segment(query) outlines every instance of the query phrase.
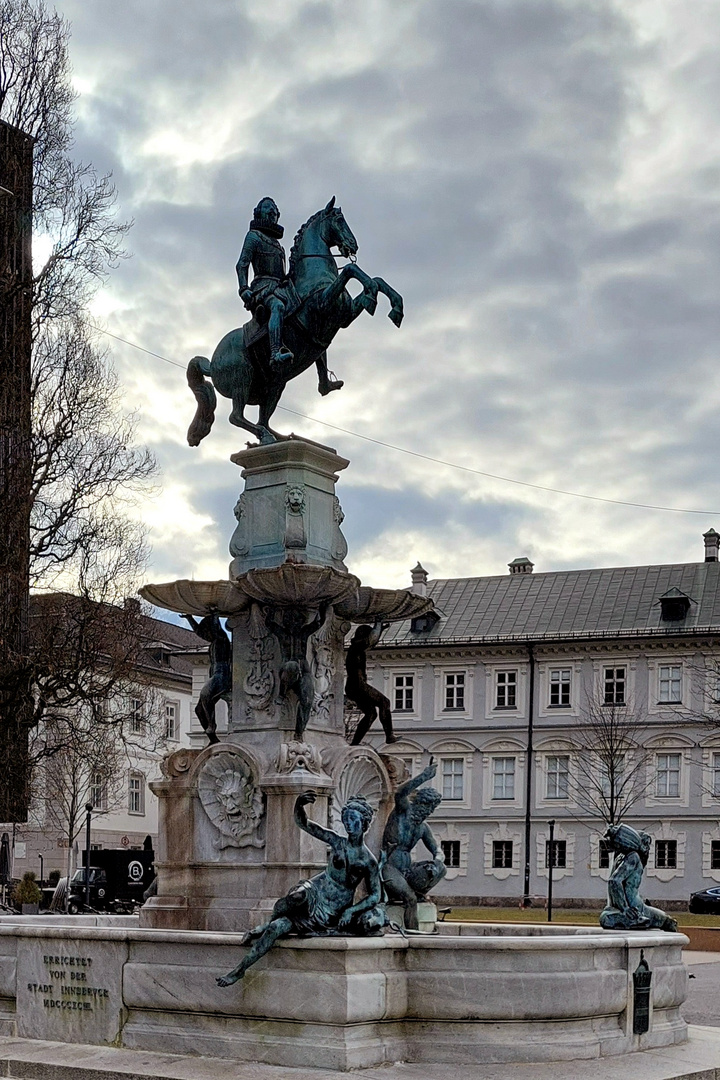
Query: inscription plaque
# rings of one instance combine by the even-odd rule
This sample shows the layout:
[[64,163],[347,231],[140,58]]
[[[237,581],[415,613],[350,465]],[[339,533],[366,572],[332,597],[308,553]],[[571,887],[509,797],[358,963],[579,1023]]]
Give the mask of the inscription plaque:
[[19,939],[18,946],[17,1004],[18,1033],[21,1037],[93,1044],[111,1044],[119,1037],[124,1017],[122,997],[122,968],[128,954],[125,942],[96,942],[92,940],[47,940]]

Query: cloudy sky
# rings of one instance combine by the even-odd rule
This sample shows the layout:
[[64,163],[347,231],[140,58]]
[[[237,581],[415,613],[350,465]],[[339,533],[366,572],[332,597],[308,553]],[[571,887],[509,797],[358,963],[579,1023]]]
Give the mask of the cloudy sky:
[[[359,242],[358,265],[385,278],[404,295],[406,318],[400,331],[386,318],[386,302],[338,336],[328,359],[346,388],[320,399],[311,370],[289,385],[281,404],[312,419],[278,411],[274,426],[330,444],[352,460],[339,485],[352,568],[367,584],[402,586],[419,558],[433,577],[503,573],[512,558],[528,554],[539,570],[702,559],[702,531],[720,523],[716,433],[720,424],[720,17],[715,0],[596,0],[181,0],[59,0],[72,28],[71,51],[79,99],[76,153],[114,174],[122,216],[135,219],[126,260],[96,300],[95,315],[110,332],[184,365],[197,352],[208,356],[224,333],[245,320],[233,271],[253,206],[266,193],[277,199],[289,244],[298,226],[334,194]],[[144,509],[154,548],[149,579],[225,577],[240,472],[227,459],[247,438],[227,423],[230,403],[222,399],[215,428],[199,449],[184,440],[195,407],[182,370],[113,340],[111,349],[131,407],[140,413],[140,438],[154,449],[162,467],[164,492]],[[480,472],[607,499],[704,511],[675,514],[553,494],[414,457],[347,432]]]

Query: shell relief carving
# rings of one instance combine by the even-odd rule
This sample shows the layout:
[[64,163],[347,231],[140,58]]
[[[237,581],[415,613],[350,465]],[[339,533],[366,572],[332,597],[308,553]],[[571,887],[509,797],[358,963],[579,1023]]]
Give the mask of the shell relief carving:
[[383,799],[385,788],[378,761],[369,755],[359,755],[351,758],[343,768],[333,795],[330,810],[332,828],[343,832],[341,813],[343,807],[350,797],[363,795],[377,813]]

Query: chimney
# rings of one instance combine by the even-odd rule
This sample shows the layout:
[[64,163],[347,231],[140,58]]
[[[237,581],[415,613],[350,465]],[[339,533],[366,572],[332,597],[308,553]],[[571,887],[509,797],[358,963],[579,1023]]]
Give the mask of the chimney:
[[516,574],[528,574],[533,572],[534,564],[526,557],[518,557],[508,564],[510,573],[511,575]]
[[705,546],[705,562],[719,562],[720,535],[712,528],[703,535]]
[[426,597],[427,591],[428,573],[419,562],[411,571],[412,585],[410,591],[419,596]]

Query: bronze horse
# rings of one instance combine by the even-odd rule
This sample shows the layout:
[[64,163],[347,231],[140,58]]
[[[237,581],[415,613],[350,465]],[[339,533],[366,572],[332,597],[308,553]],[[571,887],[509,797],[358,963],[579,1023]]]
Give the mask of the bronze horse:
[[[315,363],[318,371],[320,393],[326,393],[332,388],[328,379],[326,351],[339,329],[349,326],[364,309],[374,316],[379,291],[387,296],[392,306],[388,316],[398,328],[403,320],[403,301],[401,296],[381,278],[369,276],[354,263],[358,244],[333,196],[325,208],[313,215],[298,231],[290,254],[289,280],[297,300],[286,318],[284,339],[294,357],[279,374],[272,370],[269,361],[269,345],[266,330],[253,319],[243,327],[230,331],[218,344],[211,359],[197,355],[188,364],[187,379],[197,401],[197,410],[188,432],[188,444],[197,445],[208,434],[213,424],[216,405],[215,389],[234,403],[229,422],[252,432],[263,443],[275,442],[280,436],[268,426],[287,382]],[[259,405],[258,423],[254,424],[244,416],[246,405]],[[338,271],[332,247],[338,247],[341,254],[353,261]],[[345,288],[351,278],[362,285],[362,292],[354,298]]]

